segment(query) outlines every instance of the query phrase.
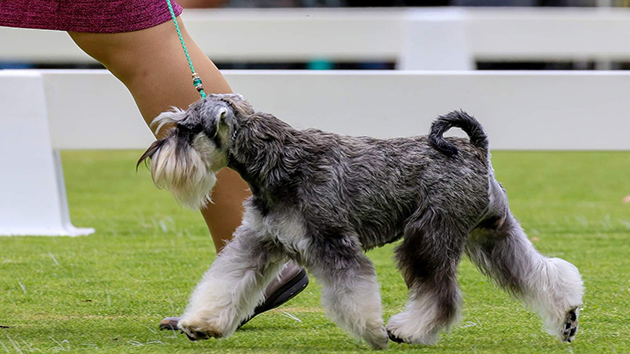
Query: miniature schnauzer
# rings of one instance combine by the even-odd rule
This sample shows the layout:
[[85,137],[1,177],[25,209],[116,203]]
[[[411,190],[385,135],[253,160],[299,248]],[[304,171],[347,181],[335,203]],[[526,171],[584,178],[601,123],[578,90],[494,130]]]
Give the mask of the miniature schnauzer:
[[[316,277],[322,286],[322,304],[328,317],[344,329],[377,349],[386,348],[390,339],[396,342],[436,344],[440,331],[448,329],[458,320],[462,299],[457,282],[457,267],[464,251],[481,271],[509,293],[523,301],[543,318],[548,332],[563,341],[570,342],[576,334],[583,290],[580,273],[573,264],[558,258],[548,258],[537,252],[510,211],[505,190],[495,179],[486,136],[477,120],[461,111],[452,112],[434,121],[429,136],[388,139],[343,136],[314,129],[298,130],[269,114],[257,112],[239,95],[212,95],[191,105],[187,111],[175,109],[155,118],[159,128],[166,124],[172,126],[168,136],[153,143],[137,163],[149,158],[152,177],[157,186],[169,189],[178,201],[193,208],[200,208],[209,200],[216,172],[225,167],[235,170],[250,185],[252,196],[244,203],[245,215],[232,240],[220,254],[195,289],[178,327],[192,339],[229,337],[263,300],[263,291],[289,258],[303,265]],[[395,251],[397,262],[410,292],[405,311],[394,315],[384,327],[378,283],[374,266],[363,251],[403,239]],[[463,129],[471,139],[444,138],[442,134],[454,126]]]

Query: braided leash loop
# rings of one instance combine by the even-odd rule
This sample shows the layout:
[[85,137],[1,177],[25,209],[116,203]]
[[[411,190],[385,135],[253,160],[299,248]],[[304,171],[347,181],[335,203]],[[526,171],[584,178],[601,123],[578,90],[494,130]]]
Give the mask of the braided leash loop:
[[176,18],[174,10],[172,5],[171,0],[166,0],[167,4],[179,38],[182,47],[184,52],[187,59],[188,64],[192,73],[193,84],[198,92],[202,98],[206,98],[206,94],[200,77],[195,70],[187,48],[184,41],[179,25]]

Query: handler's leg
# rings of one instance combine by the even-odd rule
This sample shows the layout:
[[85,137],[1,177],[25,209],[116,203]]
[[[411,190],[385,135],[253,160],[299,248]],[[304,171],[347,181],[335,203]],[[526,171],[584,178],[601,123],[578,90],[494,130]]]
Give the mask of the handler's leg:
[[[174,107],[186,108],[200,97],[192,83],[191,72],[173,24],[171,21],[144,30],[122,33],[106,34],[69,32],[70,36],[81,49],[101,63],[123,82],[132,94],[147,125],[160,113]],[[218,254],[222,250],[241,221],[243,210],[242,201],[250,195],[247,185],[235,171],[224,169],[217,174],[218,181],[213,191],[212,202],[201,211],[210,231]],[[202,79],[206,93],[231,93],[231,88],[217,68],[195,43],[187,32],[183,23],[179,20],[185,42],[196,70]],[[282,303],[298,293],[306,286],[308,280],[302,268],[290,264],[283,272],[281,280],[269,294],[275,304]],[[296,294],[294,285],[289,293],[283,285],[297,282],[303,285]]]
[[[185,108],[200,97],[192,84],[191,73],[173,24],[169,21],[160,25],[140,31],[110,34],[90,33],[69,33],[73,40],[88,54],[101,63],[126,85],[133,96],[145,121],[148,125],[160,113],[169,109],[173,106]],[[214,204],[210,204],[201,211],[212,235],[217,252],[221,251],[242,219],[242,202],[249,194],[247,184],[233,171],[225,169],[218,173],[218,180],[213,195]],[[231,88],[216,67],[194,42],[182,25],[182,32],[195,68],[200,76],[208,93],[231,93]]]

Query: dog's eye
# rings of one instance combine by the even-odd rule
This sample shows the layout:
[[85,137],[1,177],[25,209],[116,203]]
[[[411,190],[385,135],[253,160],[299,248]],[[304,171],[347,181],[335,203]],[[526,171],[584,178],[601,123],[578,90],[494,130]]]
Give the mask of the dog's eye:
[[216,126],[214,125],[212,126],[210,126],[204,127],[203,132],[206,136],[210,138],[214,138],[217,135],[218,131]]

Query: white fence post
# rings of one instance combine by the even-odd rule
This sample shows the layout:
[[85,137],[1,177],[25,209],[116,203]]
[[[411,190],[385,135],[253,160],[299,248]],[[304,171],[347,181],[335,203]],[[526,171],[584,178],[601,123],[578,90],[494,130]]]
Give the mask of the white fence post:
[[84,228],[75,228],[70,221],[61,165],[58,153],[52,150],[46,106],[46,102],[42,75],[36,72],[14,71],[1,71],[0,76],[0,128],[0,203],[0,235],[74,236],[91,234],[95,230]]
[[397,69],[408,70],[470,70],[474,69],[472,54],[469,47],[467,31],[467,17],[464,12],[456,9],[440,9],[426,10],[412,9],[408,12],[404,26],[401,53]]

